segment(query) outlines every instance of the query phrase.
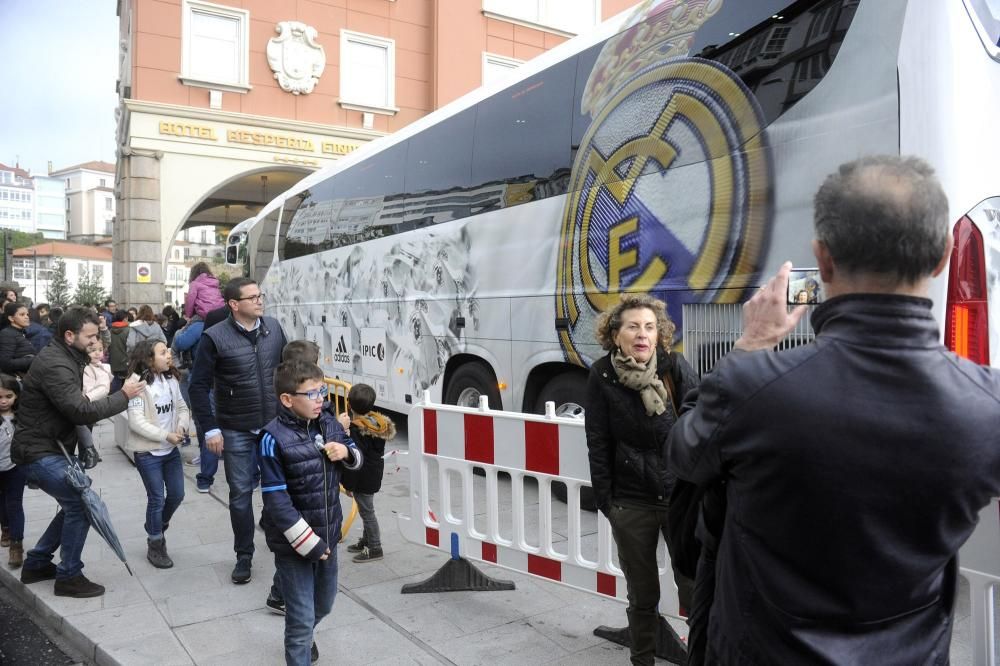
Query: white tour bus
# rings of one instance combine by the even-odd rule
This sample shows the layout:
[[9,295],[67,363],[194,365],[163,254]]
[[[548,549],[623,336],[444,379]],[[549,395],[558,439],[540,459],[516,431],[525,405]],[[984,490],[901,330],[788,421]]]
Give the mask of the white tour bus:
[[[447,403],[476,404],[484,394],[493,408],[538,412],[548,399],[571,411],[582,402],[587,366],[602,354],[594,337],[595,316],[623,291],[650,292],[664,299],[678,328],[675,343],[702,372],[711,367],[739,334],[739,304],[785,260],[811,267],[812,197],[825,176],[842,163],[867,154],[914,154],[932,163],[946,190],[957,243],[950,268],[934,285],[935,310],[950,348],[981,363],[994,363],[1000,350],[997,287],[1000,270],[1000,178],[990,165],[1000,153],[1000,131],[990,129],[1000,105],[1000,0],[692,0],[647,3],[527,63],[503,85],[477,90],[303,180],[231,233],[228,256],[262,284],[269,314],[279,318],[290,339],[310,338],[319,343],[326,373],[376,387],[381,406],[405,412],[425,388]],[[791,345],[809,337],[807,321]]]

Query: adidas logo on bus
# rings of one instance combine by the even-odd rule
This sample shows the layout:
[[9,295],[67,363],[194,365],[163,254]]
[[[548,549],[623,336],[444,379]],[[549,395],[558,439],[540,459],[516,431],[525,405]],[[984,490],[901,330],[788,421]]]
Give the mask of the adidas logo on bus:
[[334,362],[339,363],[350,363],[350,357],[344,337],[340,335],[340,339],[334,351],[333,358]]

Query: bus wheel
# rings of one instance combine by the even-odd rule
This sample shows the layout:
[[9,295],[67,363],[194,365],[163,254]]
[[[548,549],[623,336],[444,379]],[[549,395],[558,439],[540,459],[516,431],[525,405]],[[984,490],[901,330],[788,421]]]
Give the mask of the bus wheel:
[[[490,409],[497,410],[503,409],[496,379],[489,367],[477,362],[468,362],[458,368],[451,377],[445,393],[444,403],[465,407],[478,408],[480,395],[487,396]],[[473,473],[478,476],[485,476],[485,469],[481,467],[473,467]]]
[[[554,377],[545,384],[535,403],[533,411],[538,414],[545,414],[545,403],[550,401],[555,403],[556,415],[561,417],[583,419],[585,412],[584,406],[585,400],[587,376],[585,372],[565,372]],[[580,492],[581,509],[589,511],[596,511],[592,487],[583,487]],[[560,482],[553,482],[552,487],[552,494],[558,499],[566,503],[568,491],[566,485]]]
[[475,408],[479,406],[479,398],[483,395],[487,396],[490,409],[497,410],[502,409],[501,398],[497,382],[488,366],[475,362],[469,362],[456,369],[449,382],[445,395],[444,403]]

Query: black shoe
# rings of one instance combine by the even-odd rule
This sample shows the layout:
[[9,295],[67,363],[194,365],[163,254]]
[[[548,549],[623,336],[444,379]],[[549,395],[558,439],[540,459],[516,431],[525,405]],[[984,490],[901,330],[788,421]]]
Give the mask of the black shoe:
[[104,586],[89,581],[82,573],[78,575],[67,579],[57,579],[55,583],[54,590],[55,596],[69,597],[74,598],[89,598],[102,596],[105,592]]
[[286,614],[285,600],[274,597],[270,592],[266,601],[266,607],[273,612],[277,614],[284,615]]
[[148,548],[147,551],[147,560],[155,567],[161,569],[171,568],[174,564],[167,553],[164,538],[158,539],[147,539]]
[[317,646],[315,642],[313,642],[311,648],[311,654],[310,652],[311,659],[311,663],[316,663],[319,659],[319,652]]
[[373,548],[365,547],[362,552],[352,558],[352,561],[360,563],[375,561],[383,559],[383,551],[381,547],[375,547]]
[[362,552],[367,545],[367,543],[364,537],[362,537],[354,544],[350,545],[346,547],[347,552],[354,553],[358,553]]
[[23,584],[30,584],[42,581],[56,579],[57,566],[50,562],[43,566],[36,568],[30,568],[24,567],[21,571],[20,579]]
[[249,557],[239,557],[232,573],[231,578],[233,583],[238,584],[245,584],[251,582],[251,577],[252,559]]

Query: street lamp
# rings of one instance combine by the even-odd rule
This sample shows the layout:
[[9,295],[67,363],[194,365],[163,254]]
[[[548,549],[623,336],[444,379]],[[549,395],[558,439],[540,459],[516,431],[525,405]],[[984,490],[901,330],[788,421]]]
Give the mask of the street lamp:
[[33,304],[37,306],[38,286],[37,257],[37,249],[32,247],[33,265]]

